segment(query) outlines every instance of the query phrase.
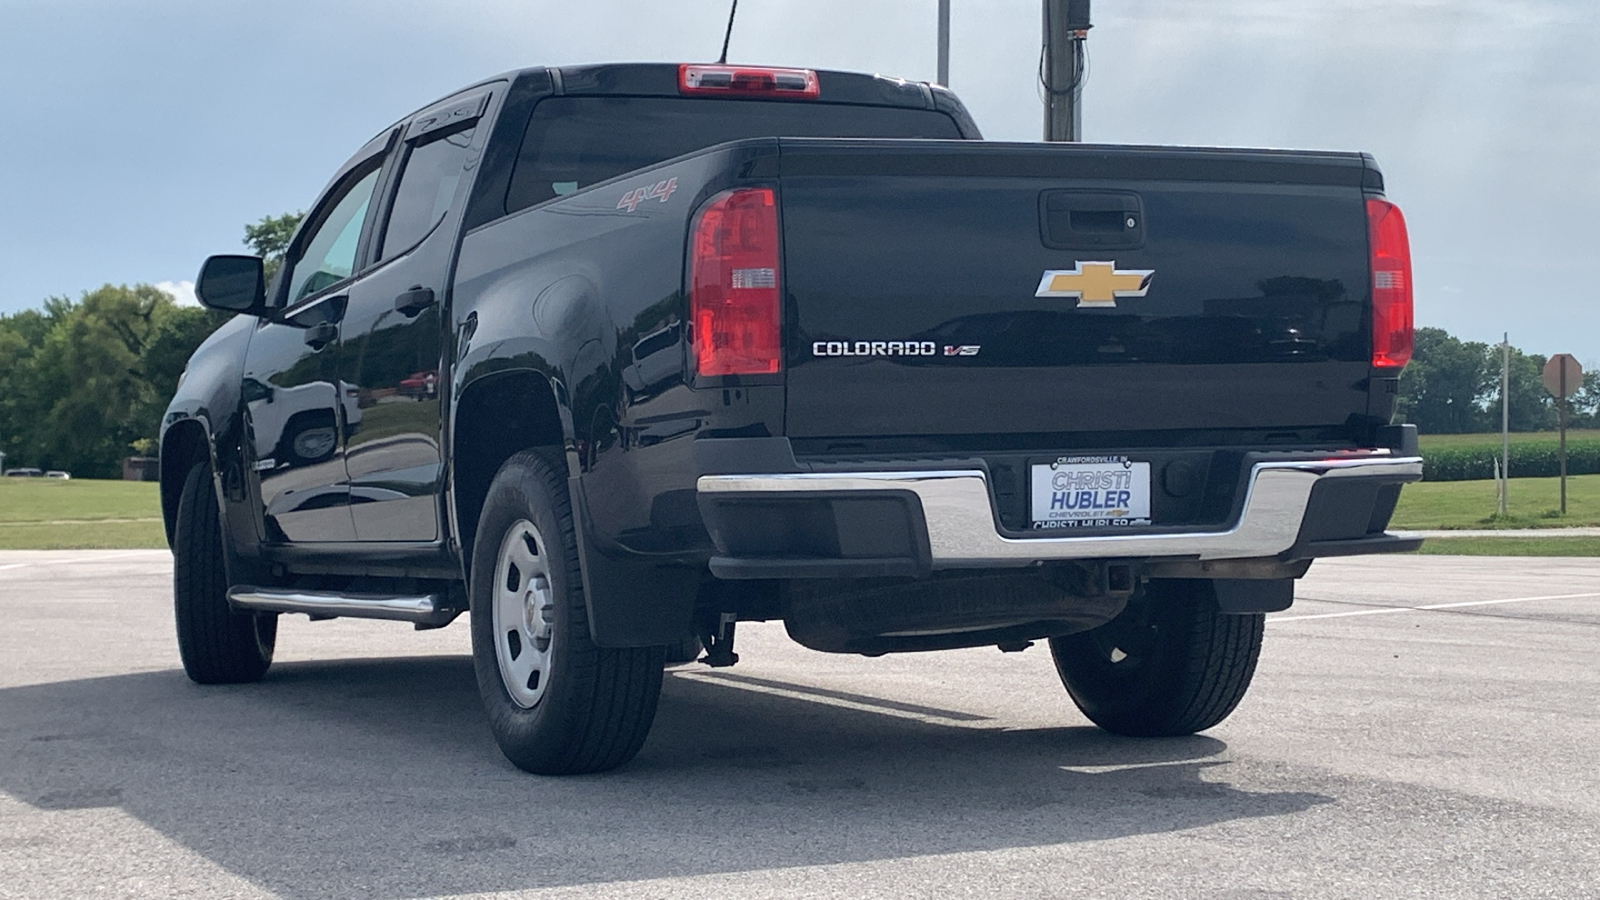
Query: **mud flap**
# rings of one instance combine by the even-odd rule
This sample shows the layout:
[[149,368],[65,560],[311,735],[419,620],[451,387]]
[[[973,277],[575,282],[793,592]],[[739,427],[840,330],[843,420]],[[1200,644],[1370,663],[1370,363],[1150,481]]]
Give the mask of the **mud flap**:
[[651,560],[643,560],[617,546],[609,553],[602,549],[609,542],[591,533],[584,492],[579,478],[570,478],[569,483],[591,638],[600,647],[640,647],[683,643],[694,637],[693,610],[701,573],[684,566],[663,566]]
[[1215,579],[1213,583],[1215,590],[1219,611],[1224,614],[1255,614],[1277,612],[1289,609],[1294,600],[1294,579]]

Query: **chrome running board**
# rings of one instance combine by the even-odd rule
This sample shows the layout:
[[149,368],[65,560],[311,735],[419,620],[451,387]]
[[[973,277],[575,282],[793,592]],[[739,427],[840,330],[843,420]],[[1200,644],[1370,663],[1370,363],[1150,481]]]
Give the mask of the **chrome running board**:
[[304,613],[313,617],[348,617],[404,621],[427,627],[437,627],[447,624],[463,611],[446,606],[444,597],[439,594],[409,595],[371,594],[264,588],[242,585],[230,588],[227,594],[230,603],[235,609],[270,612]]

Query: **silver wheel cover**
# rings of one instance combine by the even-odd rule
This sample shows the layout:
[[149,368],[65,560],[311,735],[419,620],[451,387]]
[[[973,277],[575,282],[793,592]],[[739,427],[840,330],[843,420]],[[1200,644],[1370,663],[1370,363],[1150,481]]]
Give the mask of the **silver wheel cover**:
[[511,699],[520,707],[532,708],[540,702],[547,687],[550,675],[554,632],[555,600],[550,578],[551,561],[541,534],[531,522],[519,519],[507,532],[501,544],[496,562],[492,613],[496,660],[504,685]]
[[334,429],[326,427],[319,427],[306,430],[295,436],[293,443],[294,452],[304,459],[315,460],[330,455],[334,449],[336,438]]

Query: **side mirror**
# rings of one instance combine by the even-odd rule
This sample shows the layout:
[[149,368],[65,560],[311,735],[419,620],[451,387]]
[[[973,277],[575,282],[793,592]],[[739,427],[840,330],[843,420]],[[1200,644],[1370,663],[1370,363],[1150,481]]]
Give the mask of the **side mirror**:
[[267,403],[273,403],[275,390],[271,387],[254,378],[248,377],[242,380],[241,396],[247,402],[265,401]]
[[263,260],[259,257],[239,255],[213,255],[205,261],[196,282],[195,293],[200,302],[208,308],[261,316],[265,311],[265,285]]

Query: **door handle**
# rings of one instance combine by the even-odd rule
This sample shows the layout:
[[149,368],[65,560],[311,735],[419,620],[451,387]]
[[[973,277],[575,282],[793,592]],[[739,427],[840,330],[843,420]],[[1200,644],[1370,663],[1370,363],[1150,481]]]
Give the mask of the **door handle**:
[[338,337],[338,326],[330,322],[322,322],[307,329],[304,339],[305,344],[315,351],[319,351]]
[[414,318],[435,303],[435,295],[431,288],[416,286],[396,296],[394,308],[408,318]]

